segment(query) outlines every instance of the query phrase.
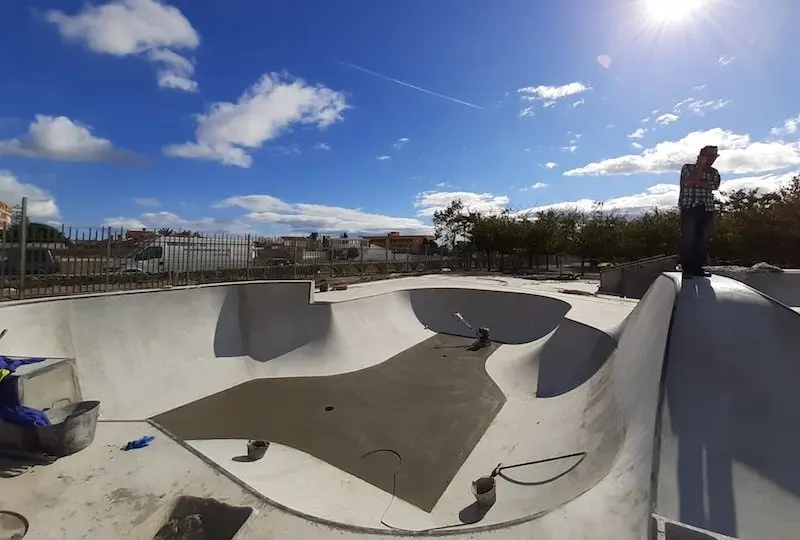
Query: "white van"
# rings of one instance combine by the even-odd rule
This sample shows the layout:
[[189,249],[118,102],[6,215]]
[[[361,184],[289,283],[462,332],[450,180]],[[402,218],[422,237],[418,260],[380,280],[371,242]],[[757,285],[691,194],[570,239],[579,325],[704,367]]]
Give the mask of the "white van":
[[256,254],[252,242],[242,238],[202,238],[171,236],[154,238],[124,258],[113,261],[106,267],[106,271],[116,273],[148,273],[206,271],[233,269],[245,269],[252,264]]

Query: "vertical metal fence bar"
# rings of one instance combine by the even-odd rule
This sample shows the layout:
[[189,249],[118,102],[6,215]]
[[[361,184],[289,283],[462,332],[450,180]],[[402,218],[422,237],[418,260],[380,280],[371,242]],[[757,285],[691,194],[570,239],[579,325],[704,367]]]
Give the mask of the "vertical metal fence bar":
[[106,257],[105,261],[101,266],[104,276],[104,286],[103,290],[107,292],[109,289],[110,277],[108,268],[111,263],[112,251],[112,238],[111,229],[109,226],[108,228],[104,227],[103,232],[106,236]]
[[19,271],[19,299],[25,299],[25,278],[27,267],[26,269],[28,227],[27,214],[27,197],[23,197],[21,203],[21,221],[19,231],[19,254],[20,258]]
[[10,269],[8,264],[9,260],[8,256],[11,251],[9,248],[7,241],[8,226],[4,226],[2,230],[2,256],[0,256],[0,301],[5,300],[6,298],[6,290],[7,280],[10,274]]

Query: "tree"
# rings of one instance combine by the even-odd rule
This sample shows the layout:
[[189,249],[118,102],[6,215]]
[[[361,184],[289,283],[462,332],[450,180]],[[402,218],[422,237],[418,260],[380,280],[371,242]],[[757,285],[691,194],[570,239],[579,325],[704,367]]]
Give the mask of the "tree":
[[158,230],[158,234],[161,236],[172,236],[174,233],[173,229],[169,228],[162,228]]
[[468,227],[470,223],[469,217],[465,214],[465,208],[462,201],[459,199],[451,202],[446,208],[435,211],[432,219],[435,229],[436,238],[442,243],[453,249],[461,242],[468,240],[469,232]]

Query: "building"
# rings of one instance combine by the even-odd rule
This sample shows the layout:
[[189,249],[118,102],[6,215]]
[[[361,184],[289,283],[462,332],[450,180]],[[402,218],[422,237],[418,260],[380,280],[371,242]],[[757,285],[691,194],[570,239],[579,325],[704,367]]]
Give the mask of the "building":
[[368,241],[371,245],[398,252],[411,253],[421,253],[424,243],[435,241],[435,237],[431,235],[402,235],[398,232],[391,232],[387,235],[377,236],[365,236],[364,239]]
[[0,228],[5,228],[11,225],[12,222],[13,208],[12,206],[4,202],[0,201]]

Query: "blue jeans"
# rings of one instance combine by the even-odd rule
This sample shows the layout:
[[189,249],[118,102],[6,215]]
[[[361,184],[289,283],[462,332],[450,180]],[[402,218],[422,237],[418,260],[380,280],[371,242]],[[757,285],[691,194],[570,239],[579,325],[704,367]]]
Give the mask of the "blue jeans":
[[680,213],[681,236],[680,241],[680,255],[682,270],[689,273],[698,274],[702,272],[702,267],[707,256],[709,241],[716,212],[706,210],[704,207],[693,207],[691,208],[681,208]]

